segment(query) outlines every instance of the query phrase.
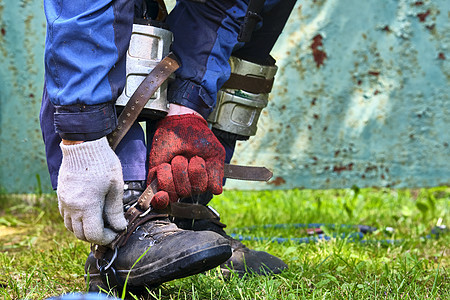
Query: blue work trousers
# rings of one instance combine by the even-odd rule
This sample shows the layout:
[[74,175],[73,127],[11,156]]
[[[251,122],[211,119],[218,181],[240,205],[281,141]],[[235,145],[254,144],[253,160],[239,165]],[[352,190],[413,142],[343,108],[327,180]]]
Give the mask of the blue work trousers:
[[[123,1],[79,1],[62,3],[55,0],[45,0],[48,25],[46,44],[46,76],[40,118],[50,176],[53,188],[57,189],[57,178],[62,157],[59,145],[61,137],[73,140],[92,140],[108,134],[114,128],[117,116],[113,104],[125,84],[125,53],[128,46],[132,23],[132,9]],[[274,63],[270,53],[287,20],[296,0],[267,0],[262,13],[263,19],[253,33],[250,42],[239,43],[237,37],[247,9],[247,0],[208,0],[204,3],[185,0],[179,0],[169,15],[167,23],[174,35],[172,50],[181,62],[181,67],[177,70],[174,82],[170,84],[168,92],[170,102],[179,104],[196,110],[206,118],[215,106],[217,92],[230,75],[228,60],[231,55],[256,63],[269,65]],[[146,178],[146,160],[149,150],[145,142],[144,133],[140,125],[136,122],[117,148],[116,152],[122,164],[125,181],[140,181]],[[233,135],[224,134],[219,137],[226,150],[226,162],[231,161],[236,140]],[[147,122],[147,140],[151,141],[155,120]],[[60,13],[66,8],[66,13]]]

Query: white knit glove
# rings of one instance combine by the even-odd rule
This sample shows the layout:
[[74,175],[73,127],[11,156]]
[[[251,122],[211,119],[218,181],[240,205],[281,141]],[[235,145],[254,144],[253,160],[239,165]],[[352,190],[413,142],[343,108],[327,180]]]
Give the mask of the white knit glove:
[[[57,193],[60,213],[63,217],[66,228],[74,233],[78,239],[101,245],[106,245],[113,241],[118,232],[126,228],[127,222],[124,217],[122,200],[124,185],[121,164],[118,158],[107,142],[106,136],[98,140],[72,145],[60,144],[63,155],[62,163],[59,173]],[[107,226],[111,228],[105,228],[105,221]]]

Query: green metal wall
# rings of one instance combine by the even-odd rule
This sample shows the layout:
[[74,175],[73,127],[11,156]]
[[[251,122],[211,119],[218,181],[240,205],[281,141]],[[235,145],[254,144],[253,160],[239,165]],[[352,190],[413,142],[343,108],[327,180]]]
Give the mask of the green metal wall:
[[37,176],[41,178],[43,186],[49,191],[49,177],[47,173],[43,145],[39,125],[39,110],[43,84],[43,61],[45,30],[45,18],[41,1],[10,1],[0,0],[0,167],[0,186],[8,192],[34,192],[38,186]]
[[[358,186],[418,187],[423,186],[450,185],[450,119],[449,115],[450,69],[450,2],[446,0],[422,1],[400,0],[309,0],[299,1],[285,31],[276,46],[274,53],[279,69],[269,106],[263,113],[257,135],[248,142],[239,143],[234,161],[241,164],[266,165],[275,172],[274,179],[268,183],[245,183],[228,179],[226,188],[257,189],[288,188],[336,188]],[[39,107],[43,78],[43,51],[45,31],[45,20],[41,1],[12,1],[0,0],[0,186],[10,192],[34,192],[37,186],[37,175],[41,178],[44,191],[50,189],[38,121]]]
[[[264,164],[275,171],[275,177],[271,184],[252,184],[251,188],[327,188],[359,186],[414,187],[444,185],[450,184],[450,52],[450,1],[372,0],[323,0],[319,1],[300,1],[274,53],[281,68],[276,81],[277,86],[256,138],[250,143],[240,145],[235,160],[245,164]],[[229,180],[228,187],[241,187],[240,183]]]

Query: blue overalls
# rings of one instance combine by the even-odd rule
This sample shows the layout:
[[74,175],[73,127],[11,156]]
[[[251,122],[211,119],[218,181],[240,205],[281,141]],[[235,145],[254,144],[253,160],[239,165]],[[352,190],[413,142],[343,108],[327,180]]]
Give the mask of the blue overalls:
[[[134,13],[134,2],[123,0],[71,1],[43,0],[47,19],[47,31],[45,53],[45,84],[40,115],[41,125],[52,186],[56,190],[58,173],[62,157],[59,145],[61,137],[70,140],[95,140],[111,132],[116,127],[117,119],[114,103],[125,85],[125,55],[130,39]],[[266,0],[262,14],[263,18],[248,43],[238,43],[237,38],[247,7],[247,0],[208,0],[204,3],[186,0],[179,0],[167,19],[167,23],[174,36],[172,50],[181,62],[181,67],[177,70],[174,82],[170,84],[168,91],[169,101],[194,109],[206,118],[214,108],[217,92],[230,75],[228,60],[231,55],[259,64],[274,64],[269,54],[281,32],[296,1],[292,0]],[[124,181],[142,181],[146,179],[146,160],[148,152],[142,127],[136,122],[117,148],[116,152],[122,164]],[[236,140],[230,134],[219,137],[226,150],[226,162],[231,160]],[[147,121],[147,134],[150,142],[155,121]]]

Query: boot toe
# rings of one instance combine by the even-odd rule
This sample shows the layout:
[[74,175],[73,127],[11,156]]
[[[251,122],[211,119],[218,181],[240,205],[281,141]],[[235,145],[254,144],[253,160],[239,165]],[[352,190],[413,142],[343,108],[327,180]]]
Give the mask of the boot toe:
[[221,270],[224,276],[227,277],[231,275],[231,272],[235,272],[239,277],[243,277],[245,274],[266,275],[280,274],[284,270],[288,268],[287,264],[285,263],[279,258],[263,251],[257,251],[246,248],[234,251],[230,259],[221,265]]

